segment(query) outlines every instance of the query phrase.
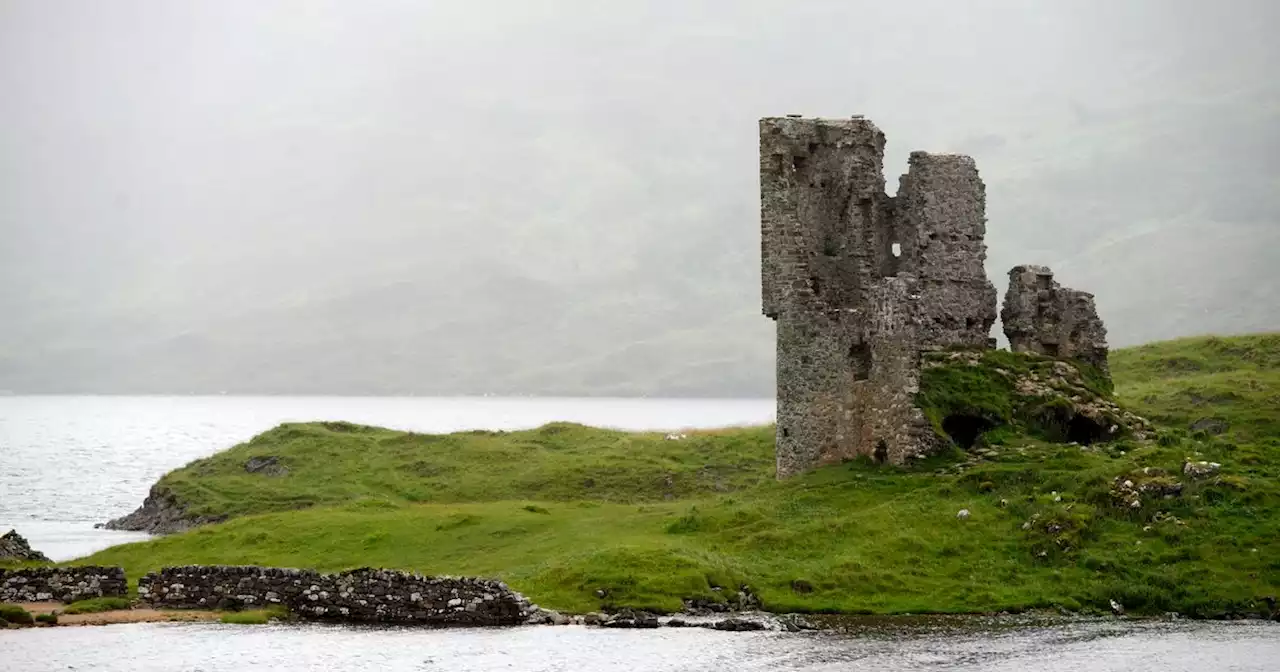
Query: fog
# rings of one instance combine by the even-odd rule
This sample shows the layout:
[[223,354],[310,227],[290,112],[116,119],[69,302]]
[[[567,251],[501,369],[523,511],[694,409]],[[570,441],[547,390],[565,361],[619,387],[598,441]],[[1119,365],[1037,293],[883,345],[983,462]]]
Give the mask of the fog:
[[768,396],[773,392],[773,323],[760,314],[757,118],[770,115],[869,116],[889,137],[885,172],[892,185],[913,149],[972,153],[988,186],[988,272],[999,288],[1014,263],[1047,263],[1067,285],[1095,293],[1114,347],[1191,334],[1280,330],[1280,40],[1280,5],[1268,0],[913,1],[521,1],[0,0],[0,390],[23,392],[185,393],[696,395]]

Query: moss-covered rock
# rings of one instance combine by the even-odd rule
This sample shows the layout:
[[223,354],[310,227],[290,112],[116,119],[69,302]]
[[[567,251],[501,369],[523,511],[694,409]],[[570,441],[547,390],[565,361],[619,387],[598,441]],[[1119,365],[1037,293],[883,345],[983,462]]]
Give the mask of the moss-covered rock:
[[0,620],[13,624],[22,625],[29,625],[34,623],[34,619],[32,615],[20,606],[9,604],[0,604]]
[[1005,428],[1049,441],[1087,445],[1127,437],[1146,439],[1152,436],[1151,427],[1146,420],[1122,408],[1113,398],[1110,379],[1088,364],[1058,360],[1031,354],[1000,351],[951,350],[925,353],[917,402],[939,435],[964,448],[971,448],[988,432]]

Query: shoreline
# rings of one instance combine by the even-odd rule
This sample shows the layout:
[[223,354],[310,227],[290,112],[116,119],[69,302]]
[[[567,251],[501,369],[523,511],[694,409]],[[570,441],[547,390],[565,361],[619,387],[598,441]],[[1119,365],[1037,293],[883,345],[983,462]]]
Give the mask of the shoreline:
[[[219,621],[225,612],[202,610],[175,610],[145,607],[137,608],[113,610],[91,613],[67,615],[59,613],[57,624],[38,625],[33,627],[94,626],[133,623],[184,622],[200,622]],[[68,605],[55,602],[40,602],[36,603],[17,603],[17,605],[29,612],[34,616],[58,612]]]
[[[729,632],[769,631],[793,633],[819,631],[848,634],[911,627],[967,629],[1037,627],[1103,621],[1119,623],[1224,622],[1280,623],[1280,617],[1244,616],[1217,618],[1203,618],[1171,613],[1161,615],[1091,614],[1053,610],[1036,610],[1021,612],[926,613],[902,614],[821,614],[777,613],[762,611],[722,612],[713,614],[680,612],[669,614],[625,610],[612,614],[593,612],[578,614],[544,611],[541,618],[514,625],[488,626],[501,628],[578,626],[605,629],[698,628]],[[16,629],[95,626],[144,623],[219,623],[225,616],[242,612],[219,610],[194,610],[154,608],[143,602],[132,608],[68,615],[59,612],[68,605],[56,602],[14,603],[34,615],[58,613],[57,623],[20,626]],[[395,628],[414,627],[429,630],[448,629],[461,626],[435,625],[408,626],[395,623],[355,623],[329,620],[317,621],[291,615],[270,620],[271,624],[309,624],[354,625]]]

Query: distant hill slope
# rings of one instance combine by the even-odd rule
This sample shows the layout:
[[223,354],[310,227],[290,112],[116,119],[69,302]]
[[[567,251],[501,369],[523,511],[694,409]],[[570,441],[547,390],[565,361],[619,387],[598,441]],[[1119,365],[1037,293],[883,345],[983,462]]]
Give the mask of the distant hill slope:
[[1245,444],[1253,444],[1259,452],[1259,459],[1272,459],[1266,451],[1280,450],[1280,332],[1242,336],[1189,338],[1137,346],[1112,353],[1111,363],[1115,374],[1117,396],[1130,407],[1160,424],[1185,430],[1206,432]]

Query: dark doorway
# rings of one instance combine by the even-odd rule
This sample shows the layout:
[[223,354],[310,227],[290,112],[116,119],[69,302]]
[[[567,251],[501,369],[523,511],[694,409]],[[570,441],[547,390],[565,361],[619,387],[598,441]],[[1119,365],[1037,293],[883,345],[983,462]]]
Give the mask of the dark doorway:
[[1044,411],[1038,416],[1039,424],[1037,428],[1044,437],[1054,442],[1072,442],[1082,445],[1090,445],[1111,440],[1115,438],[1105,421],[1100,422],[1081,414],[1077,413],[1073,409],[1065,407],[1055,407]]
[[995,426],[995,424],[983,417],[974,415],[957,414],[946,417],[942,423],[942,427],[952,441],[962,448],[967,449],[972,448],[981,434]]
[[887,462],[888,458],[888,448],[887,444],[884,440],[880,440],[877,444],[873,455],[874,459],[877,464],[883,464]]
[[1087,445],[1102,441],[1106,441],[1109,437],[1109,433],[1106,428],[1092,419],[1079,414],[1074,414],[1068,422],[1066,428],[1067,441]]

